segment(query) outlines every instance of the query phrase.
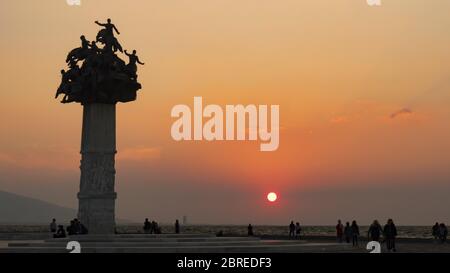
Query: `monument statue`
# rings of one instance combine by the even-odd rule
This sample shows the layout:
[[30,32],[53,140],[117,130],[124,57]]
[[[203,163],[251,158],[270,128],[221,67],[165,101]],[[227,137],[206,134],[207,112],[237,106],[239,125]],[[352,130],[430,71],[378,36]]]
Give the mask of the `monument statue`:
[[[78,218],[88,229],[90,234],[113,234],[115,230],[115,200],[117,196],[114,189],[115,183],[116,121],[116,104],[120,102],[124,103],[136,100],[137,96],[137,91],[141,89],[141,84],[137,80],[137,64],[143,65],[134,49],[130,55],[126,49],[124,52],[114,33],[121,34],[109,18],[105,24],[96,21],[95,23],[104,28],[99,31],[95,41],[88,41],[84,35],[80,37],[81,46],[71,50],[66,59],[68,70],[61,70],[62,81],[56,93],[56,98],[64,95],[61,102],[65,104],[74,102],[83,105],[83,120],[81,150],[81,167],[80,190],[78,194],[79,204]],[[118,51],[126,54],[130,60],[128,64],[117,55]],[[97,43],[103,44],[102,48],[98,47]]]

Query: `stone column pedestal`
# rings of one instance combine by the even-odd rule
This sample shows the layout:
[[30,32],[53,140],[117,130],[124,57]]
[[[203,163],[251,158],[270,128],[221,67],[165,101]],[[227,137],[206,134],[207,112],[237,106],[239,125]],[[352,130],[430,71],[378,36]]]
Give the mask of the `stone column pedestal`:
[[83,112],[82,140],[81,145],[81,167],[80,192],[78,193],[79,205],[78,218],[88,229],[90,234],[115,234],[115,202],[117,195],[114,188],[115,184],[115,165],[116,143],[116,104],[85,104]]

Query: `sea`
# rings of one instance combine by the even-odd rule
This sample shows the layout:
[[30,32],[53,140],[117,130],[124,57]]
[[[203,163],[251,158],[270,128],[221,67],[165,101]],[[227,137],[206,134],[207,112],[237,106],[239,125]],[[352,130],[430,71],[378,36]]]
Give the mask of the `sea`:
[[[248,231],[247,226],[239,225],[182,225],[182,233],[216,234],[222,232],[224,236],[246,236]],[[427,239],[432,238],[431,227],[423,226],[398,226],[397,229],[399,238],[410,238]],[[48,233],[48,225],[0,225],[0,234],[15,233]],[[255,236],[287,236],[289,232],[287,226],[259,225],[254,225],[253,229]],[[335,226],[302,226],[302,236],[317,236],[330,237],[335,236]],[[126,225],[118,225],[116,229],[117,233],[126,234],[136,234],[143,233],[143,226],[140,224],[128,224]],[[162,233],[174,233],[174,225],[160,225]],[[368,226],[360,226],[360,232],[361,236],[367,236]]]

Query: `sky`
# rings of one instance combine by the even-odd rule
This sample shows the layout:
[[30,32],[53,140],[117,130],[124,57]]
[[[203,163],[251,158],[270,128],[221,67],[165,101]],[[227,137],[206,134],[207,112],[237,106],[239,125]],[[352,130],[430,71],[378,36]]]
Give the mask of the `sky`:
[[[143,85],[136,102],[117,105],[117,141],[116,182],[118,218],[140,221],[146,217],[164,222],[171,222],[186,215],[190,223],[231,224],[284,224],[294,220],[307,224],[334,224],[337,219],[354,220],[368,224],[374,219],[394,218],[398,224],[411,225],[450,221],[447,209],[450,205],[450,122],[450,71],[449,0],[384,0],[381,7],[369,7],[365,0],[279,0],[208,0],[132,1],[82,0],[82,6],[68,6],[64,0],[2,0],[0,7],[0,190],[21,194],[76,209],[79,175],[82,106],[78,104],[62,105],[54,97],[67,53],[79,45],[80,34],[92,40],[100,28],[93,23],[111,18],[121,32],[118,38],[125,49],[136,49],[140,59],[147,64],[139,67],[139,80]],[[169,133],[174,120],[170,114],[172,107],[179,104],[193,105],[194,96],[202,96],[205,104],[280,105],[280,148],[274,152],[261,152],[257,142],[175,142]],[[266,194],[275,191],[280,197],[273,205],[266,201]]]

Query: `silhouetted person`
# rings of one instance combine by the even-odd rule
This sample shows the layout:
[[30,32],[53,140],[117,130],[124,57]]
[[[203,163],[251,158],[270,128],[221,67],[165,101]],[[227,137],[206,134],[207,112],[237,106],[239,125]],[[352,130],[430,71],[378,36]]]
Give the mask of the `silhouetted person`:
[[111,19],[107,19],[107,23],[104,24],[97,21],[95,21],[96,24],[100,26],[104,27],[104,29],[100,30],[97,36],[97,41],[102,43],[105,44],[105,51],[112,52],[116,52],[118,49],[121,53],[123,51],[121,46],[118,42],[114,35],[114,31],[118,34],[120,35],[120,33],[114,24],[111,23]]
[[154,234],[159,234],[163,233],[161,231],[161,229],[156,221],[153,221],[152,223],[152,227]]
[[346,225],[344,229],[344,233],[346,241],[346,243],[348,243],[349,244],[353,236],[352,228],[351,227],[349,222],[346,222]]
[[74,219],[75,227],[75,233],[78,235],[82,234],[82,228],[81,223],[78,219]]
[[66,228],[67,232],[68,235],[71,236],[76,234],[76,232],[75,223],[73,219],[71,222],[70,220],[70,225]]
[[289,226],[289,237],[292,238],[290,237],[294,238],[295,236],[295,226],[294,221],[291,221],[290,225]]
[[382,232],[382,228],[378,221],[376,220],[374,220],[374,221],[369,228],[368,233],[369,242],[370,241],[375,241],[379,243]]
[[254,236],[253,227],[250,223],[248,226],[248,236]]
[[64,97],[62,101],[66,103],[69,102],[68,97],[77,93],[81,91],[82,87],[81,84],[77,84],[78,79],[81,77],[81,71],[75,61],[70,61],[69,66],[69,71],[61,70],[61,76],[62,78],[61,83],[57,91],[55,98],[57,98],[60,94],[64,94]]
[[126,66],[127,71],[129,72],[130,76],[136,80],[137,80],[137,64],[144,65],[146,64],[144,63],[142,63],[139,59],[139,57],[135,54],[137,54],[137,50],[133,50],[132,54],[129,54],[126,49],[125,52],[124,50],[125,54],[129,57],[129,62]]
[[81,48],[85,50],[89,49],[89,42],[83,34],[80,38],[81,42]]
[[302,229],[300,224],[301,223],[297,222],[295,227],[296,237],[296,238],[300,239],[301,235],[301,233]]
[[57,230],[53,237],[56,238],[66,238],[66,233],[63,226],[61,225],[59,225]]
[[92,41],[90,45],[90,54],[96,54],[100,52],[101,52],[101,50],[97,45],[96,41]]
[[437,239],[438,241],[440,232],[440,227],[438,222],[436,222],[434,226],[432,228],[432,235],[436,241]]
[[[67,90],[70,92],[69,86],[70,88],[70,74],[68,73],[63,69],[60,73],[61,73],[61,83],[56,93],[55,98],[57,98],[60,94],[64,94],[66,89]],[[66,94],[63,100],[64,101],[68,95]]]
[[336,234],[338,242],[341,243],[343,242],[343,232],[344,232],[343,230],[344,228],[341,221],[342,220],[338,220],[338,224],[336,226]]
[[175,223],[175,232],[176,234],[180,234],[180,226],[178,218]]
[[146,233],[151,233],[152,225],[148,219],[149,218],[146,218],[144,224],[143,229],[145,234]]
[[51,223],[50,224],[50,232],[53,233],[57,232],[57,226],[56,219],[53,219]]
[[81,47],[73,49],[68,55],[66,59],[67,64],[68,63],[72,61],[80,61],[84,60],[87,56],[89,52],[89,48],[90,46],[89,42],[85,37],[83,34],[80,38],[81,42]]
[[442,243],[445,243],[447,239],[448,234],[448,230],[445,224],[443,223],[441,223],[439,227],[440,227],[439,230],[439,238]]
[[353,221],[351,226],[352,234],[352,245],[354,246],[358,246],[358,241],[360,234],[359,226],[358,225],[356,221]]
[[113,25],[111,19],[108,18],[107,21],[107,23],[100,23],[99,21],[95,21],[96,24],[105,28],[106,32],[106,34],[113,36],[114,36],[114,30],[119,36],[120,34],[120,33],[114,24]]
[[83,224],[80,222],[80,234],[83,235],[87,235],[89,233],[87,227]]
[[389,251],[393,250],[392,251],[396,252],[395,241],[397,234],[397,230],[395,225],[392,219],[389,219],[387,223],[384,227],[383,232],[385,240],[386,240],[388,252]]

